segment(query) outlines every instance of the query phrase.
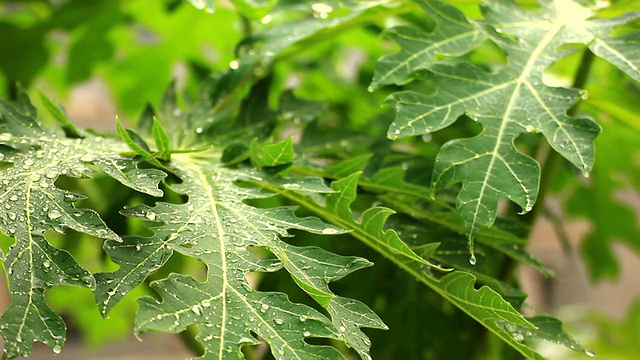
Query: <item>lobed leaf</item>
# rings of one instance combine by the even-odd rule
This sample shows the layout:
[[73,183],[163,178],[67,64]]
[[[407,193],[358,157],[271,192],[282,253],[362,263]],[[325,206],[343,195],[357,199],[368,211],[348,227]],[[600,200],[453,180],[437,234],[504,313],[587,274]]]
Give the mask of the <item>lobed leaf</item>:
[[[259,188],[239,186],[234,182],[260,179],[289,192],[295,191],[276,177],[245,168],[231,168],[223,166],[220,153],[212,150],[198,154],[174,154],[169,169],[183,181],[172,188],[189,199],[185,204],[158,203],[153,207],[142,205],[124,210],[123,214],[160,224],[153,228],[154,236],[145,238],[125,238],[123,242],[109,241],[106,248],[113,260],[121,266],[116,272],[96,274],[97,286],[96,295],[104,315],[125,295],[161,266],[175,251],[197,259],[206,265],[208,271],[204,283],[183,275],[175,275],[152,284],[163,300],[144,298],[140,300],[141,309],[136,320],[136,332],[155,330],[178,333],[192,324],[200,329],[197,339],[205,349],[204,358],[241,357],[241,346],[260,343],[256,336],[267,341],[275,358],[295,358],[342,359],[342,355],[334,348],[308,344],[303,339],[312,337],[340,339],[366,357],[368,352],[366,336],[358,329],[362,326],[384,328],[383,324],[372,311],[354,300],[342,298],[332,293],[328,284],[372,263],[361,258],[340,256],[315,247],[299,247],[291,245],[281,239],[290,236],[288,229],[297,229],[319,234],[340,234],[342,229],[325,224],[316,218],[299,218],[294,215],[295,208],[285,207],[262,209],[248,205],[243,201],[266,196]],[[295,282],[331,315],[331,319],[308,306],[291,303],[284,294],[255,291],[244,276],[251,272],[272,272],[284,269],[290,273]],[[332,191],[315,180],[296,182],[296,191],[311,193]],[[290,141],[266,146],[267,154],[291,147]],[[268,250],[273,258],[260,258],[257,248]],[[264,155],[268,160],[264,165],[274,165],[279,156]],[[350,308],[363,311],[360,318],[353,318]]]
[[[451,140],[443,146],[436,159],[433,180],[435,190],[454,183],[463,183],[457,199],[458,214],[463,218],[470,239],[482,228],[491,225],[495,219],[498,201],[504,197],[521,206],[524,212],[529,211],[536,201],[540,174],[539,165],[535,160],[519,152],[513,144],[517,137],[526,132],[540,132],[553,148],[588,176],[593,163],[593,141],[601,128],[589,119],[567,117],[566,112],[580,99],[580,92],[574,89],[552,88],[542,83],[542,73],[547,67],[573,51],[566,44],[595,44],[601,31],[608,33],[613,26],[629,21],[632,17],[614,21],[590,20],[593,11],[569,0],[555,2],[542,2],[539,11],[525,11],[510,1],[489,1],[483,9],[486,18],[475,26],[507,53],[508,64],[496,73],[488,73],[475,66],[463,63],[454,66],[439,64],[430,65],[426,71],[418,72],[416,76],[435,85],[437,91],[430,95],[409,91],[395,93],[390,98],[397,110],[397,116],[390,128],[388,136],[394,138],[426,134],[449,126],[461,115],[466,114],[483,126],[482,132],[473,138]],[[632,43],[619,39],[627,45],[620,47],[624,58],[633,58]],[[613,41],[605,37],[604,42]],[[625,63],[631,67],[633,61]]]
[[420,0],[416,2],[433,20],[436,24],[435,29],[430,34],[419,29],[405,26],[392,28],[386,33],[401,46],[401,52],[385,56],[378,61],[370,89],[374,90],[386,85],[393,84],[400,85],[410,81],[410,75],[417,70],[424,69],[437,62],[447,57],[453,57],[463,55],[471,51],[485,39],[485,35],[473,26],[460,11],[454,7],[436,0]]
[[107,227],[94,210],[77,208],[74,203],[83,197],[57,187],[55,181],[62,175],[73,177],[89,177],[98,170],[105,172],[126,186],[154,196],[162,195],[157,185],[165,174],[155,169],[139,169],[134,161],[118,154],[124,149],[123,144],[113,140],[92,135],[71,132],[72,139],[45,128],[35,118],[36,112],[25,95],[21,95],[21,101],[15,106],[0,99],[0,159],[6,166],[1,170],[0,193],[0,205],[4,209],[0,214],[0,229],[15,240],[2,262],[7,274],[11,304],[0,318],[0,332],[5,340],[4,359],[29,354],[35,341],[42,342],[59,352],[65,340],[65,326],[61,318],[47,306],[44,296],[45,289],[59,285],[70,285],[91,288],[95,288],[95,281],[92,275],[78,264],[66,251],[55,248],[46,239],[45,232],[52,231],[63,233],[67,228],[103,239],[121,241],[119,236]]
[[[355,221],[349,207],[356,197],[357,183],[359,172],[348,177],[333,182],[331,187],[337,192],[326,195],[326,207],[306,196],[291,192],[281,192],[282,195],[312,211],[328,221],[341,227],[354,229],[350,234],[392,261],[395,265],[413,276],[477,321],[522,354],[533,359],[545,359],[506,328],[504,324],[512,324],[520,329],[536,330],[536,326],[527,319],[497,292],[486,286],[475,289],[476,277],[470,273],[463,271],[455,271],[439,278],[432,270],[437,268],[428,260],[437,257],[434,253],[438,248],[439,243],[431,243],[412,250],[398,235],[393,229],[383,230],[384,225],[392,210],[379,207],[370,208],[363,213],[360,221]],[[521,302],[521,294],[507,289],[508,295],[513,296],[516,303]],[[494,285],[496,280],[488,279]],[[558,334],[565,334],[559,330]]]

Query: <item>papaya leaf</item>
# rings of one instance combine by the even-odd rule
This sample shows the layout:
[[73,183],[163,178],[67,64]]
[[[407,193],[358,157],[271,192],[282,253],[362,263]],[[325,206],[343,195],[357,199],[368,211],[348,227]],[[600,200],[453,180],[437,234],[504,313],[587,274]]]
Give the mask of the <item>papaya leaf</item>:
[[93,276],[76,262],[66,251],[53,247],[46,239],[45,232],[52,231],[63,233],[67,228],[103,239],[118,242],[121,238],[107,227],[94,210],[77,208],[74,203],[83,197],[57,187],[54,182],[62,175],[73,177],[89,177],[98,170],[106,173],[126,186],[153,196],[162,196],[162,191],[158,189],[158,182],[164,178],[164,173],[154,169],[139,169],[134,161],[119,154],[127,147],[120,142],[84,133],[82,138],[65,136],[61,133],[47,129],[35,119],[36,112],[25,95],[21,95],[21,101],[16,106],[0,99],[0,157],[4,163],[11,165],[1,170],[0,201],[2,208],[0,227],[4,233],[15,239],[3,261],[8,278],[11,302],[9,307],[0,318],[0,332],[5,340],[4,359],[29,354],[35,341],[40,341],[59,353],[65,339],[65,326],[61,318],[47,306],[44,296],[45,289],[59,285],[70,285],[91,288],[96,286]]
[[628,75],[636,81],[640,82],[640,42],[640,32],[637,30],[622,36],[615,36],[613,33],[616,27],[630,22],[640,18],[640,11],[628,13],[622,16],[612,19],[594,19],[588,26],[589,30],[596,36],[588,48],[596,55],[610,62]]
[[[154,206],[141,205],[123,210],[123,214],[155,223],[152,237],[125,237],[122,242],[108,241],[106,250],[120,267],[116,272],[97,274],[96,296],[102,312],[106,314],[124,296],[165,263],[174,252],[200,260],[207,268],[206,280],[202,282],[185,275],[176,274],[151,284],[163,299],[143,298],[139,300],[141,306],[136,322],[136,332],[150,331],[181,332],[192,324],[200,329],[196,338],[205,349],[204,358],[241,357],[242,346],[260,343],[254,334],[265,340],[276,358],[298,358],[343,359],[342,355],[334,348],[309,344],[304,341],[306,337],[339,339],[367,358],[370,342],[359,327],[386,328],[381,320],[362,303],[334,295],[327,285],[354,271],[373,264],[361,258],[336,255],[316,247],[298,247],[281,240],[290,236],[289,228],[320,234],[339,234],[345,232],[339,228],[325,224],[316,218],[297,218],[292,207],[259,208],[246,204],[246,200],[270,196],[257,187],[237,186],[237,182],[246,183],[248,179],[259,179],[289,192],[314,193],[333,192],[318,179],[296,182],[295,189],[272,173],[264,173],[244,167],[236,168],[228,167],[221,161],[221,152],[211,149],[200,153],[174,154],[167,168],[182,181],[172,186],[173,190],[187,197],[188,201],[183,204],[158,203]],[[305,305],[291,303],[284,294],[257,291],[250,286],[245,276],[250,272],[273,272],[286,270],[301,289],[329,312],[331,318]],[[281,164],[283,151],[293,153],[291,140],[265,145],[255,162],[268,167]],[[256,252],[257,248],[269,251],[273,258],[260,258]]]
[[[486,286],[476,290],[474,286],[476,279],[472,274],[462,271],[455,271],[440,278],[433,274],[433,269],[439,268],[427,259],[434,258],[434,253],[440,244],[434,243],[420,247],[420,256],[402,240],[394,230],[383,230],[384,224],[393,211],[387,208],[375,207],[366,210],[361,216],[360,222],[354,220],[349,206],[355,199],[359,172],[348,177],[333,182],[331,187],[337,192],[328,194],[323,206],[307,196],[292,192],[281,192],[281,195],[301,205],[338,226],[353,229],[350,234],[388,258],[399,267],[435,291],[461,310],[473,318],[525,356],[534,359],[545,359],[533,349],[512,336],[502,325],[507,323],[535,330],[535,325],[528,321],[507,301],[497,292]],[[270,190],[278,191],[274,187]]]
[[[537,198],[540,170],[537,161],[515,149],[514,140],[526,132],[540,132],[553,148],[586,175],[591,171],[594,157],[593,142],[601,128],[589,119],[568,117],[566,113],[581,97],[579,90],[547,86],[542,81],[542,73],[550,65],[578,48],[567,44],[583,44],[592,46],[610,44],[610,48],[619,50],[621,55],[614,59],[610,52],[600,51],[603,56],[626,71],[634,67],[635,49],[627,37],[608,38],[611,28],[636,18],[632,15],[613,21],[593,20],[594,11],[570,0],[553,2],[543,1],[538,11],[524,10],[511,1],[488,1],[483,8],[485,19],[473,25],[505,51],[508,63],[495,73],[488,73],[476,66],[466,63],[454,65],[432,64],[425,70],[415,72],[413,76],[436,86],[433,94],[404,91],[393,94],[390,98],[398,113],[388,132],[391,139],[426,134],[448,127],[460,116],[465,114],[483,126],[482,132],[473,138],[451,140],[442,147],[436,159],[433,175],[433,189],[437,190],[454,183],[463,183],[457,198],[456,208],[465,225],[472,251],[472,241],[478,230],[491,225],[495,221],[498,201],[504,197],[519,205],[523,213],[531,210]],[[436,22],[443,20],[433,16]]]
[[436,0],[419,0],[418,2],[422,9],[432,17],[436,24],[435,29],[430,33],[426,33],[422,30],[405,26],[392,28],[386,33],[402,47],[401,51],[396,54],[384,56],[378,61],[370,89],[374,90],[389,84],[399,85],[410,81],[410,75],[416,70],[428,68],[430,64],[436,63],[444,58],[463,55],[471,51],[485,39],[485,35],[470,24],[464,15],[454,7]]

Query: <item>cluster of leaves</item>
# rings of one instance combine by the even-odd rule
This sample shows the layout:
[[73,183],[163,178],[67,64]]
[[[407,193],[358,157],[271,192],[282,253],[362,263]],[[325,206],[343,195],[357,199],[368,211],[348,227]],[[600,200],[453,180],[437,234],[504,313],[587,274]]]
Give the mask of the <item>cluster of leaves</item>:
[[[251,32],[240,44],[228,68],[206,78],[197,96],[185,109],[172,86],[165,92],[161,106],[147,109],[132,130],[117,122],[118,138],[77,129],[59,104],[40,98],[59,126],[44,127],[26,94],[17,92],[15,102],[0,101],[1,229],[10,239],[0,254],[7,276],[12,304],[0,317],[0,333],[5,340],[4,359],[30,354],[34,342],[43,342],[59,353],[65,340],[65,324],[44,297],[51,287],[68,285],[90,289],[104,317],[133,290],[148,286],[149,296],[140,297],[134,332],[190,333],[202,359],[242,358],[264,341],[276,359],[340,359],[348,356],[410,358],[474,357],[488,346],[472,332],[500,339],[499,353],[514,351],[536,360],[535,339],[549,340],[591,354],[564,332],[559,321],[548,316],[523,316],[524,297],[508,274],[515,263],[530,266],[551,277],[551,272],[525,250],[526,221],[497,219],[499,202],[506,198],[528,213],[546,189],[534,152],[545,143],[587,176],[595,160],[593,142],[601,127],[588,117],[575,117],[575,106],[582,94],[578,89],[550,86],[544,81],[545,69],[576,51],[589,51],[639,81],[638,31],[615,31],[640,17],[640,13],[626,11],[620,16],[600,17],[591,1],[541,2],[536,9],[525,9],[509,1],[488,1],[480,7],[482,18],[474,20],[457,8],[437,0],[414,1],[266,2],[259,6],[240,0],[232,2]],[[326,63],[362,39],[374,39],[388,18],[404,24],[386,32],[401,47],[398,53],[381,57],[374,69],[361,68],[362,82]],[[130,199],[109,208],[108,218],[87,206],[77,179],[98,179],[108,175]],[[71,249],[52,246],[51,239],[72,231],[92,236],[109,258],[98,271],[88,271]],[[398,348],[393,347],[425,332],[423,321],[408,327],[411,334],[393,333],[394,322],[413,317],[406,310],[433,319],[442,335],[468,340],[468,346],[438,347],[439,335]],[[397,115],[390,125],[389,112],[369,100],[382,97],[393,86],[389,99]],[[205,15],[218,9],[212,1],[189,1]],[[361,328],[388,329],[377,313],[389,321],[391,335],[363,332]],[[362,257],[337,255],[343,253],[365,255],[377,263],[373,270],[356,271],[373,265]],[[573,85],[583,87],[585,66],[581,66]],[[192,266],[170,267],[175,258],[187,259]],[[294,92],[286,89],[290,77],[299,77]],[[477,58],[478,53],[494,55],[503,62]],[[314,85],[326,87],[323,94],[310,90]],[[370,94],[359,85],[370,80]]]

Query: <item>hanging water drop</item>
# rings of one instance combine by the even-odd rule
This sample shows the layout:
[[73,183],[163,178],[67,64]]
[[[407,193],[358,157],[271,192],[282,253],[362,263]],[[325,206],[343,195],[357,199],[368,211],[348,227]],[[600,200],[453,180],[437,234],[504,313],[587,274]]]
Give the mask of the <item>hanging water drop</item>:
[[584,352],[587,356],[591,357],[595,357],[596,355],[595,351],[589,349],[585,349]]
[[54,354],[60,354],[62,349],[61,350],[61,346],[57,345],[53,347],[52,350]]
[[472,255],[469,257],[469,261],[470,265],[476,265],[477,260],[475,256],[476,255]]

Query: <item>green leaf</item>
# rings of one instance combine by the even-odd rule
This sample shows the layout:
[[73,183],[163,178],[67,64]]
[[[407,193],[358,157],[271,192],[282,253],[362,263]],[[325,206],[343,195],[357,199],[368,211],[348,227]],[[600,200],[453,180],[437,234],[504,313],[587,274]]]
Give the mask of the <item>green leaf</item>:
[[[97,284],[96,296],[102,312],[106,314],[118,301],[164,263],[175,252],[197,259],[206,265],[208,271],[204,283],[182,274],[152,284],[163,301],[147,298],[140,299],[141,308],[135,323],[137,332],[154,330],[179,333],[192,324],[200,329],[197,339],[206,350],[202,358],[240,356],[241,346],[258,343],[255,333],[268,343],[275,358],[294,358],[342,359],[342,355],[333,348],[304,343],[305,336],[339,339],[365,356],[369,347],[364,347],[366,336],[358,329],[362,326],[384,328],[383,324],[372,311],[352,300],[342,298],[332,293],[328,284],[372,263],[361,258],[340,256],[315,247],[296,247],[280,239],[291,236],[287,229],[297,229],[319,234],[341,234],[341,229],[325,224],[316,218],[297,218],[292,207],[258,208],[246,204],[245,200],[266,197],[258,188],[236,186],[236,182],[261,179],[277,187],[284,184],[271,176],[247,169],[235,169],[224,166],[220,159],[221,154],[212,150],[199,154],[174,154],[169,169],[183,181],[172,189],[190,199],[184,204],[157,203],[154,207],[142,205],[124,210],[125,215],[157,223],[152,237],[124,237],[123,242],[109,241],[105,247],[111,257],[120,267],[116,272],[96,274]],[[274,272],[285,268],[297,284],[331,314],[331,319],[310,307],[289,302],[285,294],[256,291],[244,276],[250,272]],[[331,192],[317,181],[296,182],[296,190],[305,193]],[[277,144],[266,144],[267,151],[293,148],[288,140]],[[273,257],[263,258],[257,255],[257,248],[267,250]],[[364,311],[355,318],[349,308]],[[270,161],[262,164],[275,164],[279,161]]]
[[515,139],[523,133],[540,132],[553,148],[587,175],[591,169],[593,161],[593,141],[601,128],[589,119],[568,117],[565,113],[580,97],[578,90],[548,87],[542,83],[542,74],[545,68],[569,53],[565,45],[577,43],[590,44],[595,38],[587,29],[591,11],[569,1],[554,4],[543,2],[539,11],[525,11],[513,3],[491,1],[484,7],[486,27],[477,26],[507,53],[508,64],[496,73],[488,73],[473,65],[463,64],[452,66],[437,64],[418,74],[421,80],[428,81],[437,87],[435,93],[430,95],[409,91],[399,92],[391,96],[398,114],[389,130],[388,137],[395,138],[426,134],[449,126],[461,115],[466,114],[483,126],[482,132],[473,138],[451,140],[443,146],[436,159],[433,176],[434,190],[455,183],[463,183],[457,198],[458,213],[463,218],[470,240],[480,228],[491,225],[495,220],[498,202],[502,197],[517,203],[525,213],[532,208],[538,195],[539,165],[534,159],[519,152],[514,145]]
[[463,14],[454,7],[435,0],[422,0],[417,1],[423,10],[429,14],[436,23],[435,29],[430,33],[426,33],[422,30],[410,27],[394,27],[386,33],[402,47],[399,53],[382,57],[377,64],[375,73],[370,88],[374,90],[388,84],[400,85],[409,81],[409,77],[414,71],[427,68],[431,65],[447,57],[461,56],[471,51],[485,39],[484,34],[471,25]]
[[45,107],[58,123],[62,128],[67,136],[73,138],[78,138],[82,137],[81,130],[77,129],[70,119],[64,108],[59,104],[55,103],[49,99],[41,92],[38,92],[41,101]]
[[590,23],[588,27],[595,37],[589,48],[594,54],[608,61],[623,71],[636,81],[640,82],[640,32],[637,30],[622,36],[617,36],[613,34],[614,29],[619,26],[640,18],[640,11],[628,13],[615,19],[597,19]]
[[169,137],[166,131],[158,120],[154,118],[151,131],[155,142],[156,146],[157,157],[163,160],[170,160],[170,142]]
[[[475,289],[476,276],[464,271],[455,271],[442,277],[436,275],[430,270],[436,268],[429,259],[437,259],[434,253],[438,247],[438,243],[425,244],[418,249],[420,256],[404,242],[394,230],[382,230],[387,218],[394,211],[380,207],[373,207],[363,212],[359,222],[354,220],[349,206],[355,199],[359,173],[355,173],[348,177],[333,182],[331,186],[336,192],[326,195],[326,207],[306,196],[296,192],[282,191],[282,195],[312,211],[328,221],[341,227],[353,229],[350,234],[388,258],[396,265],[435,291],[452,304],[470,316],[522,354],[533,359],[545,359],[505,328],[503,324],[512,324],[522,329],[536,330],[536,326],[530,322],[496,291],[486,286]],[[504,293],[510,296],[514,296],[521,301],[521,295],[509,290]],[[495,280],[487,277],[488,282],[495,286]]]
[[4,209],[0,214],[2,232],[16,239],[3,260],[9,283],[11,304],[0,318],[0,331],[5,341],[4,359],[29,354],[35,341],[42,342],[59,352],[65,340],[65,326],[61,318],[50,309],[45,302],[44,293],[48,288],[59,285],[68,285],[95,288],[95,281],[92,275],[84,269],[65,251],[52,246],[45,237],[45,231],[63,232],[67,228],[103,239],[121,241],[118,235],[108,228],[95,211],[76,207],[74,203],[83,197],[55,186],[55,181],[62,175],[73,177],[89,177],[98,169],[108,174],[126,186],[153,196],[163,195],[157,186],[165,174],[155,169],[140,170],[133,161],[118,154],[125,149],[122,143],[109,139],[86,134],[83,138],[66,138],[61,134],[45,129],[34,117],[36,112],[24,96],[19,107],[0,100],[0,155],[2,161],[12,165],[1,170],[2,178],[0,185],[0,205]]
[[292,142],[293,138],[291,137],[286,140],[274,143],[267,143],[259,144],[257,139],[253,140],[250,145],[250,154],[252,162],[257,166],[262,167],[271,167],[291,163],[295,155]]

